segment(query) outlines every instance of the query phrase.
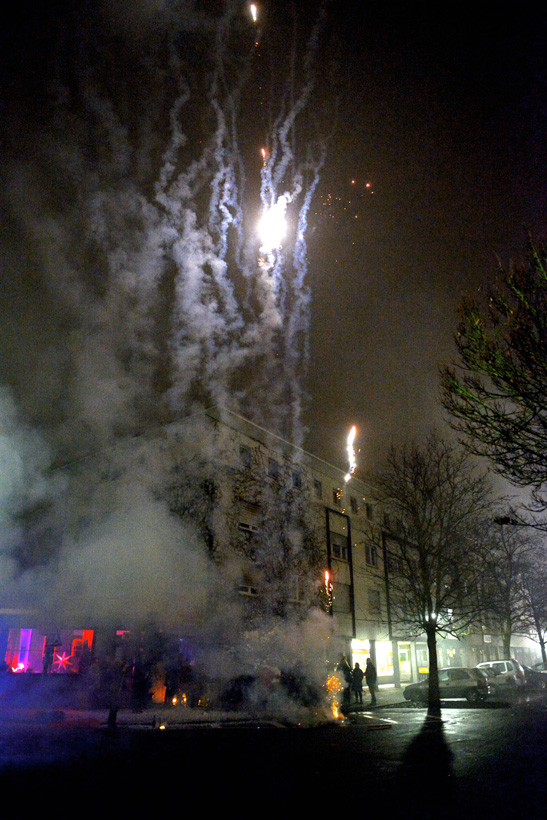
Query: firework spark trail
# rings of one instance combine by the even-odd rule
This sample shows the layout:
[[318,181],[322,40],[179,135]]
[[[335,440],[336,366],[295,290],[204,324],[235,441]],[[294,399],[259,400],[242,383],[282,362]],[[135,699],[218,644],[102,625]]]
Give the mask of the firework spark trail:
[[[229,90],[223,67],[223,51],[220,47],[209,97],[217,129],[202,149],[202,156],[174,177],[178,149],[186,142],[179,123],[187,100],[186,93],[178,99],[172,118],[172,142],[166,154],[156,194],[174,234],[165,232],[177,270],[177,307],[175,323],[178,335],[173,344],[173,361],[178,374],[171,395],[176,403],[182,403],[199,377],[214,402],[230,403],[230,385],[237,370],[243,365],[255,365],[247,391],[247,410],[254,411],[261,405],[275,422],[287,415],[284,432],[301,443],[300,417],[302,402],[301,381],[307,358],[307,346],[309,293],[305,289],[307,212],[318,180],[320,163],[315,167],[312,184],[305,191],[302,171],[287,172],[297,163],[289,137],[294,130],[297,117],[309,102],[313,84],[308,64],[303,88],[290,113],[279,117],[271,137],[274,151],[263,158],[260,195],[263,211],[270,215],[277,209],[283,221],[287,206],[299,207],[293,239],[287,240],[288,251],[281,241],[262,242],[260,263],[248,250],[243,264],[243,217],[240,196],[244,181],[237,144],[237,101],[240,89]],[[242,302],[236,301],[234,275],[246,280],[253,297]],[[207,223],[200,215],[195,201],[207,187],[209,191]],[[235,237],[235,271],[226,261]],[[256,237],[249,238],[248,245],[256,247]],[[226,38],[226,19],[220,28]],[[316,31],[310,40],[315,48]]]
[[[126,105],[109,97],[109,78],[98,63],[75,74],[82,130],[73,129],[73,113],[61,103],[56,114],[59,126],[51,146],[41,143],[45,161],[77,191],[74,199],[59,197],[57,210],[48,208],[37,185],[34,192],[42,219],[31,223],[48,291],[69,311],[75,326],[62,353],[65,371],[73,371],[62,387],[69,410],[63,419],[65,440],[84,431],[86,447],[92,430],[99,437],[123,434],[157,416],[159,403],[167,415],[191,410],[195,400],[232,405],[263,423],[285,424],[281,432],[301,443],[299,420],[303,396],[301,382],[306,369],[309,308],[305,235],[308,212],[322,161],[299,169],[294,137],[296,126],[313,96],[312,65],[316,48],[317,26],[304,49],[304,70],[295,102],[278,116],[268,142],[273,146],[253,179],[261,207],[285,204],[288,232],[281,247],[269,248],[264,264],[259,264],[260,245],[250,208],[242,206],[249,177],[238,141],[242,83],[248,79],[252,44],[234,72],[229,51],[229,25],[236,25],[235,4],[220,22],[187,15],[184,22],[208,55],[209,85],[196,87],[173,35],[163,77],[170,76],[170,87],[156,107],[164,106],[170,130],[167,142],[154,155],[139,137],[151,131],[136,118],[132,124],[125,121]],[[162,369],[166,376],[158,388],[157,373]],[[151,108],[150,123],[160,115]],[[311,183],[304,177],[311,170]]]
[[[300,424],[304,397],[302,381],[306,374],[309,350],[308,344],[310,295],[305,283],[307,273],[306,244],[305,237],[309,207],[319,180],[319,173],[324,161],[323,149],[312,168],[312,182],[305,185],[303,171],[297,167],[294,147],[296,126],[299,115],[304,112],[312,96],[314,84],[312,67],[316,54],[323,18],[321,13],[308,42],[305,53],[302,88],[287,114],[280,114],[270,133],[270,151],[263,155],[260,194],[263,216],[277,211],[284,217],[287,209],[295,222],[292,258],[281,241],[260,248],[263,255],[259,271],[263,294],[268,308],[262,315],[282,329],[282,334],[269,333],[267,337],[270,347],[270,363],[275,363],[275,356],[281,354],[282,386],[278,395],[280,405],[290,408],[287,434],[301,447],[305,432]],[[271,384],[272,373],[268,368],[268,380]]]
[[[138,42],[125,30],[104,42],[86,17],[87,65],[65,53],[53,55],[67,71],[67,88],[59,84],[53,112],[49,108],[50,85],[38,101],[32,88],[33,125],[16,134],[16,162],[7,162],[0,198],[19,233],[4,276],[26,315],[12,319],[17,348],[14,417],[26,410],[45,439],[22,430],[19,418],[2,430],[9,413],[0,384],[0,431],[9,442],[9,475],[0,488],[0,515],[5,543],[0,559],[4,582],[15,602],[28,601],[71,621],[129,619],[156,611],[191,630],[209,623],[199,591],[208,587],[211,571],[200,536],[173,516],[162,495],[173,464],[162,447],[163,423],[209,403],[224,404],[300,443],[301,381],[309,324],[306,249],[307,216],[323,159],[299,167],[303,147],[294,137],[296,125],[312,98],[307,74],[295,106],[285,106],[269,142],[277,149],[267,168],[273,201],[287,192],[288,234],[280,250],[273,252],[271,268],[257,264],[260,249],[255,220],[260,206],[261,171],[246,162],[250,145],[239,146],[241,118],[241,71],[247,68],[240,54],[252,51],[248,41],[237,51],[236,72],[227,48],[240,44],[225,28],[236,16],[215,20],[196,14],[190,2],[184,8],[184,23],[152,51],[140,46],[157,45],[146,18]],[[292,654],[301,662],[305,647],[310,646],[310,669],[315,677],[318,634],[331,632],[321,613],[313,614],[295,633]],[[21,514],[38,504],[47,510],[29,533],[40,545],[40,564],[21,574],[27,554]],[[216,616],[230,635],[237,617],[221,609]],[[286,657],[288,632],[285,623],[279,637],[279,654]],[[122,2],[103,5],[114,15],[129,13]],[[285,67],[280,62],[277,88],[287,88]],[[200,449],[199,426],[186,418]],[[190,484],[201,474],[185,463]],[[264,134],[257,134],[253,150],[265,143]],[[0,343],[14,357],[5,333]],[[151,432],[149,444],[134,433]],[[18,473],[17,455],[24,459],[24,472]],[[219,601],[226,585],[219,577]],[[214,50],[221,35],[225,50]],[[255,185],[250,197],[245,184]]]
[[354,447],[354,441],[357,431],[357,427],[353,426],[350,431],[347,438],[348,469],[348,471],[345,476],[345,482],[349,481],[354,473],[356,468],[356,461]]

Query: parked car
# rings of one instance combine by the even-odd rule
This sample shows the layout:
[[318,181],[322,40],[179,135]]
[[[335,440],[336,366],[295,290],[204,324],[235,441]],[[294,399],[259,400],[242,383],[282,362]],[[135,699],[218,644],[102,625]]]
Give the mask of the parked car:
[[477,665],[478,669],[486,670],[488,674],[492,693],[494,693],[498,690],[505,691],[525,685],[525,674],[524,667],[516,659],[506,659],[493,661],[483,662]]
[[[488,678],[486,673],[476,668],[451,667],[439,669],[439,686],[441,700],[464,699],[471,703],[477,703],[485,701],[490,693]],[[415,703],[426,703],[428,698],[428,678],[418,683],[412,684],[405,688],[403,694],[405,699]]]
[[547,671],[543,671],[539,670],[535,667],[531,668],[527,666],[524,666],[526,686],[534,690],[544,691],[547,690]]
[[544,673],[547,672],[547,663],[545,662],[541,662],[533,665],[533,670]]

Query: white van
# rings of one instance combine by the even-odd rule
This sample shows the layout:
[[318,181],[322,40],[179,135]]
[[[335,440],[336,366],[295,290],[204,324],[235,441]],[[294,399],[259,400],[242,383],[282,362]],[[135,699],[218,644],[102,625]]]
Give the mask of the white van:
[[477,668],[485,670],[489,677],[489,683],[492,689],[509,687],[514,688],[525,685],[525,672],[523,667],[516,659],[508,659],[478,663]]

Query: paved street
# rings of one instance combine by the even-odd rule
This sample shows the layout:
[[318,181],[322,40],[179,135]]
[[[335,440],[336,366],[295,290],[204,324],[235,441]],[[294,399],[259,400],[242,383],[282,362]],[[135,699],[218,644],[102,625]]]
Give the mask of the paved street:
[[535,699],[519,704],[493,704],[483,708],[454,703],[443,708],[441,721],[426,721],[426,710],[396,704],[352,714],[350,718],[311,727],[288,726],[276,720],[248,720],[243,716],[212,716],[206,722],[171,720],[162,731],[160,715],[145,714],[120,716],[119,728],[112,734],[96,716],[36,714],[33,720],[5,721],[0,734],[2,801],[6,817],[27,817],[26,811],[46,806],[51,799],[68,815],[75,807],[98,810],[119,800],[124,811],[167,808],[174,797],[181,807],[197,796],[208,810],[240,809],[243,815],[268,808],[285,814],[297,806],[312,813],[357,809],[364,812],[379,803],[391,818],[542,817],[547,779],[547,706],[543,700]]

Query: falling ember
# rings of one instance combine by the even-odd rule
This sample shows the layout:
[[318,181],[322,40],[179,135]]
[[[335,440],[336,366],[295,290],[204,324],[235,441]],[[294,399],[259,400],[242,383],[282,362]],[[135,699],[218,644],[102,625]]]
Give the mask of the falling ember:
[[257,8],[255,4],[251,4],[250,6],[250,10],[253,21],[256,22],[257,20]]
[[356,468],[355,452],[354,451],[353,444],[357,431],[355,425],[351,429],[347,439],[347,448],[349,467],[348,473],[345,476],[345,481],[348,482],[351,478]]
[[331,709],[333,718],[338,719],[342,717],[339,706],[339,696],[344,687],[338,675],[332,674],[327,679],[326,685],[327,691],[331,700]]

